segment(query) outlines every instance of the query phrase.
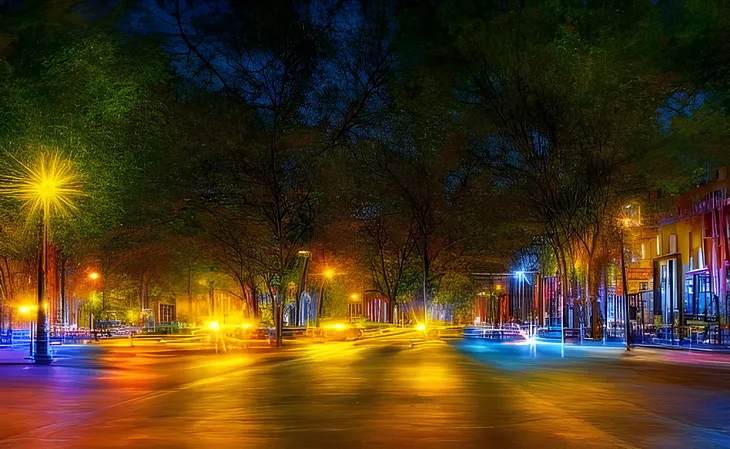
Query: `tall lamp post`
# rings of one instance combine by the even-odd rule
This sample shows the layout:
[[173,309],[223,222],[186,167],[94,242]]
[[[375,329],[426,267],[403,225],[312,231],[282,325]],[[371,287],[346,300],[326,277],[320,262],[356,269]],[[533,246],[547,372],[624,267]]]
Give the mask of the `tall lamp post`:
[[626,267],[624,232],[624,226],[620,226],[620,238],[621,260],[620,258],[621,266],[621,271],[623,291],[624,301],[624,315],[625,313],[624,326],[626,351],[631,351],[631,336],[630,315],[630,311],[627,282]]
[[621,264],[621,272],[623,288],[624,304],[624,315],[625,313],[624,327],[626,348],[627,352],[631,350],[631,335],[630,312],[630,307],[628,293],[628,289],[626,269],[626,259],[625,255],[626,251],[625,242],[625,229],[633,225],[641,225],[641,221],[640,208],[638,212],[638,219],[625,213],[632,210],[632,205],[630,204],[625,206],[623,217],[618,221],[621,256],[620,260]]
[[[94,290],[96,290],[97,282],[100,278],[99,272],[93,272],[89,273],[88,278],[94,285]],[[102,292],[102,298],[101,309],[98,319],[102,322],[102,315],[106,312],[105,303],[105,298]],[[95,332],[97,331],[94,325],[94,317],[92,311],[89,318],[90,320],[89,327],[90,331],[93,327]]]
[[17,160],[20,167],[16,172],[4,177],[0,192],[22,201],[23,207],[30,216],[41,214],[41,250],[39,254],[38,272],[36,344],[34,358],[34,363],[45,364],[51,363],[52,359],[49,349],[49,335],[47,311],[48,303],[47,293],[48,263],[48,235],[52,216],[63,216],[76,209],[75,199],[82,194],[79,174],[75,170],[71,161],[63,158],[57,153],[42,153],[34,165],[29,165]]
[[317,305],[316,327],[320,327],[321,314],[322,316],[324,302],[323,301],[323,297],[325,289],[325,285],[327,280],[331,280],[333,278],[334,274],[333,270],[327,268],[323,274],[323,277],[318,298]]

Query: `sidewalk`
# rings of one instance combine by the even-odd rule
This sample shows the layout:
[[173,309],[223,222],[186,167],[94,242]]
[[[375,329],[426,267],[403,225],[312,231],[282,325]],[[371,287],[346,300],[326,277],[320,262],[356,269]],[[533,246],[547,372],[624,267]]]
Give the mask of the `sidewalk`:
[[29,356],[29,348],[14,348],[6,347],[4,348],[0,348],[0,366],[5,365],[20,365],[32,363],[32,360],[25,358]]
[[632,344],[632,347],[641,347],[666,350],[682,351],[689,352],[711,353],[726,354],[730,355],[730,349],[722,346],[710,345],[703,344],[690,346],[686,345],[681,346],[677,345],[650,343],[638,343],[636,344]]
[[677,348],[668,351],[669,347],[660,347],[638,346],[633,350],[622,354],[624,360],[637,361],[639,362],[646,361],[679,365],[711,367],[725,369],[730,368],[730,358],[726,352],[719,353],[715,351],[697,351],[681,350],[685,348]]
[[[691,352],[700,352],[724,354],[730,355],[730,348],[722,346],[704,344],[682,345],[676,345],[656,343],[631,343],[632,348],[648,348],[664,350]],[[583,342],[567,340],[563,343],[567,346],[607,347],[625,347],[624,341],[610,341],[604,342],[600,340],[595,341],[590,339],[584,339]],[[534,340],[543,343],[551,343],[560,344],[560,339],[544,338],[538,337]]]

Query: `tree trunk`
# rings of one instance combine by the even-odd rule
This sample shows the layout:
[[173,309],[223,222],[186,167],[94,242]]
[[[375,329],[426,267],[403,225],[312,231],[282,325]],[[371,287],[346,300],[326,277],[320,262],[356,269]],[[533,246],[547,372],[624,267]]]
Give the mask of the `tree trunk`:
[[61,311],[61,322],[64,326],[68,324],[68,305],[66,295],[66,258],[61,251],[60,270],[60,289]]
[[193,306],[192,289],[192,268],[189,263],[188,272],[188,285],[187,292],[188,296],[189,314],[190,314],[188,320],[192,322],[195,326],[196,320],[194,314]]
[[320,327],[321,322],[321,318],[324,308],[324,296],[323,298],[325,287],[325,277],[323,279],[318,297],[317,306],[316,327]]
[[423,277],[423,293],[424,315],[424,325],[428,326],[428,293],[429,275],[430,263],[428,251],[428,237],[424,230],[423,237],[422,247]]
[[274,327],[275,334],[274,336],[274,340],[277,347],[281,347],[281,338],[280,331],[281,329],[279,321],[280,314],[279,310],[280,306],[274,293],[270,282],[267,282],[267,287],[271,300],[272,320]]
[[[149,308],[148,299],[148,294],[149,274],[145,271],[142,275],[140,279],[140,304],[141,310],[147,309]],[[105,293],[103,288],[102,293],[102,303],[104,303],[104,297]]]
[[7,293],[5,277],[5,273],[4,273],[2,268],[0,266],[0,328],[0,332],[4,332],[6,326],[5,313],[5,305]]
[[258,292],[255,281],[253,276],[249,276],[247,284],[251,313],[251,318],[255,320],[260,320],[260,314],[258,298]]
[[607,341],[608,333],[608,272],[607,267],[604,263],[601,272],[601,283],[603,286],[603,308],[602,312],[603,316],[603,338],[604,342]]
[[567,271],[567,261],[564,253],[559,256],[559,258],[561,265],[561,277],[559,278],[561,295],[559,309],[560,307],[561,325],[561,342],[564,343],[565,339],[565,324],[567,313],[566,303],[568,296],[568,281],[569,279]]

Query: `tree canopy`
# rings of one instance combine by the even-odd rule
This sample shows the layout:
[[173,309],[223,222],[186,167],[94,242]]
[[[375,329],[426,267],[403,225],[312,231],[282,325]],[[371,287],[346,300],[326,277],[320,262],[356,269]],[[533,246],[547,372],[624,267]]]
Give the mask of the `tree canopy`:
[[[0,169],[7,172],[52,150],[71,160],[82,177],[83,191],[75,214],[54,219],[52,237],[71,265],[96,264],[108,272],[111,302],[144,304],[150,295],[167,302],[202,291],[192,277],[213,277],[255,317],[262,297],[267,297],[277,329],[282,327],[284,310],[314,286],[307,284],[302,254],[325,254],[354,267],[358,285],[387,299],[393,307],[405,297],[462,307],[470,271],[508,269],[514,253],[550,247],[550,264],[595,297],[594,275],[607,252],[617,208],[651,189],[676,194],[686,189],[707,168],[728,164],[728,35],[730,11],[723,1],[514,1],[452,0],[440,2],[386,1],[185,1],[123,2],[102,8],[85,1],[34,0],[2,12],[0,26]],[[0,256],[9,261],[3,274],[32,271],[35,235],[16,200],[0,197]],[[322,269],[328,257],[312,262]],[[576,259],[590,261],[578,269]]]

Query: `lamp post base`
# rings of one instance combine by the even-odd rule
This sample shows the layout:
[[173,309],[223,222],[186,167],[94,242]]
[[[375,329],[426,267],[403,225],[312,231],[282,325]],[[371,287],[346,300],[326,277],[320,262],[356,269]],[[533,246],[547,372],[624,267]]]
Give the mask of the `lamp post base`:
[[51,355],[47,354],[34,354],[33,357],[33,362],[40,365],[48,365],[52,363],[53,359]]

